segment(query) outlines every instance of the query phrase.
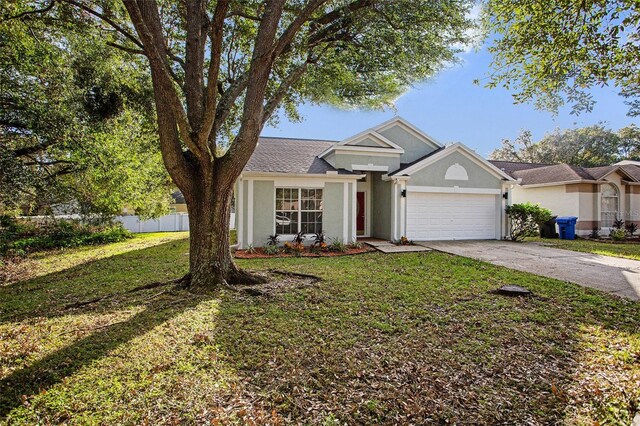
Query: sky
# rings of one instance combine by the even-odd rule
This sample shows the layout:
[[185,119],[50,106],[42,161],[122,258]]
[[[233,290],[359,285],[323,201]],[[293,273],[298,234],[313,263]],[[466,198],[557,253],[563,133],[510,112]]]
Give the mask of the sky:
[[263,136],[297,137],[315,139],[342,140],[399,115],[443,144],[462,142],[483,156],[487,156],[500,145],[502,140],[516,138],[522,129],[531,130],[535,141],[557,128],[564,129],[587,126],[600,123],[615,130],[633,123],[640,126],[640,119],[626,116],[628,109],[615,87],[593,88],[592,93],[597,102],[592,112],[572,115],[568,106],[555,115],[549,112],[536,110],[531,104],[514,104],[510,92],[500,88],[490,89],[473,84],[473,79],[483,79],[489,70],[491,56],[484,48],[461,54],[462,63],[445,70],[429,81],[418,84],[397,100],[395,108],[383,111],[343,110],[328,106],[300,105],[303,122],[291,123],[283,115],[278,126],[264,128]]

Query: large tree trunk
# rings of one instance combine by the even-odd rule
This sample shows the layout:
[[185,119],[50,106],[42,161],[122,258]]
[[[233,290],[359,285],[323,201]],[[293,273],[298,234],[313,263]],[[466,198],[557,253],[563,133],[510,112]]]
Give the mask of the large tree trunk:
[[189,256],[190,266],[187,278],[189,288],[195,292],[204,293],[213,291],[222,286],[237,284],[252,284],[264,281],[260,278],[240,270],[233,261],[230,250],[230,235],[229,224],[233,189],[229,188],[213,187],[212,184],[197,193],[186,197],[188,205],[190,230],[190,249]]

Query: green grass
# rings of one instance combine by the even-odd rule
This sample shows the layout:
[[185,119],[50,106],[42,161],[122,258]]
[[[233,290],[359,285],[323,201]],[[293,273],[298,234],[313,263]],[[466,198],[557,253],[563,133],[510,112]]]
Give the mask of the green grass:
[[526,238],[527,241],[541,242],[558,248],[581,252],[610,256],[632,259],[636,260],[640,260],[640,243],[636,244],[609,241],[605,242],[588,240],[582,239],[570,240],[531,238]]
[[[400,424],[404,423],[521,424],[628,424],[640,402],[640,305],[581,287],[442,253],[372,254],[334,258],[298,258],[240,261],[242,267],[258,270],[274,268],[318,275],[324,280],[302,288],[292,286],[270,297],[252,297],[243,292],[224,290],[213,296],[198,296],[164,287],[125,294],[138,285],[175,278],[186,272],[188,243],[183,234],[140,235],[125,243],[60,252],[28,260],[42,272],[34,278],[0,287],[0,420],[8,424],[202,424],[217,421],[221,424]],[[530,299],[504,298],[489,291],[505,283],[525,285],[538,295]],[[111,294],[116,296],[79,308],[64,308],[70,303]]]

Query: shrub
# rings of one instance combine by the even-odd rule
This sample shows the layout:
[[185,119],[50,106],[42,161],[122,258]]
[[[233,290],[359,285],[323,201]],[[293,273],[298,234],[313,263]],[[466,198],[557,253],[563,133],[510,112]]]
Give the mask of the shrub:
[[338,238],[333,238],[329,247],[329,251],[334,252],[346,252],[348,249],[346,245],[342,240]]
[[296,234],[295,235],[292,241],[295,244],[302,244],[305,239],[305,236],[302,230]]
[[626,230],[629,236],[629,237],[633,237],[638,228],[637,224],[633,222],[629,222],[626,226]]
[[90,225],[77,221],[60,220],[47,222],[39,225],[35,222],[3,217],[0,221],[0,255],[18,256],[34,251],[57,248],[65,248],[118,242],[132,237],[132,233],[123,228],[122,224]]
[[314,233],[314,239],[313,246],[318,246],[326,242],[326,237],[324,233],[325,232]]
[[273,234],[275,235],[269,235],[268,239],[267,246],[277,246],[279,242],[279,235],[277,234]]
[[589,238],[594,239],[599,239],[600,237],[600,232],[599,228],[595,227],[594,227],[589,235]]
[[521,240],[528,236],[536,236],[539,232],[539,227],[551,219],[552,215],[551,211],[545,208],[526,202],[528,203],[514,204],[506,207],[506,212],[510,222],[510,239],[514,241]]
[[246,249],[246,253],[250,254],[254,254],[258,252],[257,251],[255,247],[252,244],[248,244]]
[[397,240],[396,245],[413,245],[413,241],[409,240],[406,236],[401,236],[399,240]]
[[356,240],[355,240],[351,242],[347,245],[348,250],[349,249],[361,249],[364,247],[363,243],[359,242]]
[[615,241],[621,241],[625,239],[626,237],[626,231],[623,229],[615,229],[610,232],[610,237]]
[[263,247],[263,250],[266,255],[270,255],[271,256],[279,254],[281,250],[280,249],[277,245],[275,245],[267,244],[267,245]]
[[292,254],[299,258],[304,251],[304,245],[300,242],[301,243],[291,242],[285,242],[284,245],[284,249],[285,253]]
[[624,221],[624,220],[617,218],[613,221],[612,228],[615,230],[624,229],[625,226]]

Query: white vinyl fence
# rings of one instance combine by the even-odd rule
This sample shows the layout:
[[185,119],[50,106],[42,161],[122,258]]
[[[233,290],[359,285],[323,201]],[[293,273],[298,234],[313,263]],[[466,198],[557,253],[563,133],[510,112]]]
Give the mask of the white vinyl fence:
[[[132,232],[137,233],[162,232],[170,232],[189,231],[189,218],[187,213],[172,213],[156,219],[141,220],[138,216],[133,215],[129,216],[116,216],[114,220],[121,222],[126,229]],[[235,229],[235,214],[231,212],[230,223],[231,229]]]

